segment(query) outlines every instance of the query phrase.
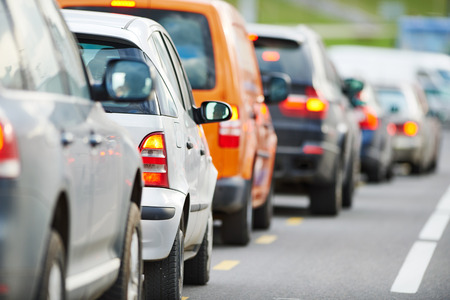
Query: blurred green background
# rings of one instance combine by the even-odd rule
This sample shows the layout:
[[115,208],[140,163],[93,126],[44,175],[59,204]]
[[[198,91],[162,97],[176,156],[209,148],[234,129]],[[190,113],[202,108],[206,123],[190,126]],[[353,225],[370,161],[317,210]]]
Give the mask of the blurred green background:
[[[317,31],[323,38],[327,46],[339,44],[353,44],[394,47],[397,33],[397,20],[401,15],[416,16],[422,16],[445,17],[449,15],[450,5],[450,0],[249,0],[225,0],[238,8],[247,20],[261,23],[291,25],[303,23],[308,25]],[[248,12],[248,6],[250,2],[254,3],[255,11]]]

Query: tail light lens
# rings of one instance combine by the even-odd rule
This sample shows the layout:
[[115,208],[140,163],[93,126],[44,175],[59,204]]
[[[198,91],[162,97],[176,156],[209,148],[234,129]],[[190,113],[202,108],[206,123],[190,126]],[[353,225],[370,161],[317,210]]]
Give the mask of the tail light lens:
[[232,114],[231,120],[219,123],[219,146],[225,148],[235,148],[239,147],[240,142],[241,128],[241,122],[239,118],[239,111],[237,106],[231,104]]
[[417,123],[412,121],[408,121],[403,124],[403,133],[408,136],[412,136],[410,137],[417,135],[419,128],[418,124]]
[[18,176],[20,172],[20,163],[16,137],[11,124],[7,120],[3,119],[4,120],[0,120],[0,177],[7,178],[13,178]]
[[412,137],[417,135],[417,134],[419,130],[419,126],[416,122],[412,121],[409,121],[404,123],[398,124],[395,125],[396,129],[396,134],[404,135]]
[[168,176],[167,159],[165,141],[163,133],[152,133],[145,138],[139,147],[141,154],[144,166],[143,175],[144,182],[146,187],[169,187]]
[[366,106],[361,106],[361,110],[363,113],[363,119],[359,121],[360,127],[361,129],[368,130],[376,130],[378,127],[378,117],[374,109],[370,107]]
[[289,117],[298,117],[314,119],[324,119],[328,110],[328,101],[325,100],[318,96],[316,91],[313,87],[309,86],[305,88],[305,95],[291,95],[285,100],[278,105],[282,114]]

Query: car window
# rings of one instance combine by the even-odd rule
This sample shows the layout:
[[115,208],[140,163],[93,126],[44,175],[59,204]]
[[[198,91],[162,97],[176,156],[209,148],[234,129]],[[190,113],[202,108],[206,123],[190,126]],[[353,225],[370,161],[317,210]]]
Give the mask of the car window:
[[194,99],[192,93],[191,86],[184,71],[183,67],[175,48],[172,43],[167,36],[163,35],[164,42],[172,60],[175,71],[176,72],[179,84],[179,87],[183,96],[183,100],[185,109],[193,118],[192,106],[195,105]]
[[157,51],[162,63],[161,65],[166,73],[180,103],[184,106],[183,99],[180,88],[179,82],[177,78],[177,75],[174,68],[173,62],[167,49],[165,45],[162,37],[159,32],[154,32],[151,37],[156,47]]
[[90,98],[89,87],[88,88],[86,77],[80,57],[79,52],[73,46],[75,42],[72,35],[65,24],[61,16],[58,15],[59,9],[54,1],[44,0],[40,0],[41,9],[44,16],[45,17],[50,29],[50,33],[53,37],[54,43],[59,53],[58,57],[64,67],[65,73],[68,80],[69,90],[70,94],[76,96],[86,98]]
[[386,88],[376,88],[375,92],[379,102],[385,111],[401,115],[408,115],[415,114],[419,113],[419,106],[416,100],[412,91],[408,91],[400,89]]
[[[118,40],[110,41],[93,36],[81,35],[77,35],[83,61],[92,75],[95,81],[100,82],[103,78],[108,61],[112,59],[120,59],[122,58],[135,59],[147,62],[153,74],[157,73],[156,69],[150,61],[145,59],[143,52],[134,45],[127,43],[120,43]],[[155,115],[159,114],[159,107],[154,94],[148,101],[136,103],[107,101],[101,102],[107,112],[146,114],[151,114]],[[136,86],[140,83],[143,88],[146,82],[140,82],[139,78],[129,81],[123,75],[123,78],[117,78],[116,82],[123,85],[127,82]]]
[[[236,46],[238,55],[238,59],[239,63],[246,74],[245,78],[250,78],[254,79],[259,77],[259,70],[257,61],[255,59],[255,51],[252,45],[250,40],[248,39],[248,35],[246,31],[241,27],[234,25],[233,27],[234,29]],[[244,84],[244,88],[248,89],[257,90],[257,88],[250,88],[249,84],[254,84],[250,82],[246,82],[242,84]]]
[[78,6],[73,8],[85,10],[120,13],[150,18],[163,25],[170,35],[180,56],[191,85],[193,89],[205,90],[214,88],[216,84],[215,64],[209,23],[204,15],[196,13],[166,10],[114,7],[90,7]]
[[312,72],[307,53],[307,45],[299,45],[297,42],[285,39],[259,37],[254,43],[259,66],[261,72],[282,72],[287,74],[290,76],[293,83],[310,83],[312,80]]
[[19,58],[17,46],[15,42],[12,34],[10,21],[5,9],[3,2],[0,2],[0,54],[0,85],[6,88],[13,89],[24,89],[24,82],[22,74],[22,69]]
[[[57,58],[57,54],[54,48],[54,44],[47,29],[46,23],[41,15],[40,10],[34,1],[24,0],[8,1],[8,6],[13,19],[21,21],[14,24],[14,29],[16,33],[17,41],[22,56],[26,65],[26,80],[28,88],[40,91],[64,94],[68,94],[68,87],[65,83],[65,74],[59,65]],[[43,60],[47,63],[42,64]]]

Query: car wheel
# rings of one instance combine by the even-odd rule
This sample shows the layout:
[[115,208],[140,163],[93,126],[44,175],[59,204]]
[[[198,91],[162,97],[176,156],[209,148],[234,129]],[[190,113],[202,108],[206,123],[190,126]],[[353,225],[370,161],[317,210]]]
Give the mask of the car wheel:
[[242,209],[234,213],[226,215],[222,221],[221,234],[222,240],[225,244],[242,245],[247,245],[249,242],[252,228],[253,210],[252,206],[251,187],[251,180],[248,186],[245,200],[246,202]]
[[346,208],[350,208],[352,205],[353,196],[355,187],[355,179],[357,171],[357,168],[353,160],[354,159],[350,159],[349,165],[346,171],[347,173],[346,179],[343,185],[342,194],[342,207]]
[[131,203],[126,228],[126,232],[123,247],[121,263],[118,278],[114,284],[100,299],[141,299],[142,285],[141,274],[142,276],[142,253],[140,211],[135,203]]
[[343,171],[339,162],[337,162],[334,171],[335,176],[334,177],[335,179],[333,183],[325,186],[321,185],[315,185],[311,186],[309,192],[311,213],[319,215],[337,215],[341,209],[342,203]]
[[159,261],[149,261],[144,263],[144,281],[145,299],[154,299],[177,300],[181,299],[182,294],[184,270],[184,234],[181,228],[182,221],[175,237],[173,245],[168,257]]
[[184,272],[184,283],[190,284],[201,285],[205,285],[209,281],[211,261],[213,241],[213,230],[212,215],[209,216],[207,225],[205,233],[199,250],[195,257],[185,262]]
[[367,178],[369,182],[379,183],[380,182],[388,176],[387,173],[387,171],[383,171],[381,164],[378,164],[374,166],[374,168],[367,172]]
[[65,263],[64,248],[62,240],[60,236],[56,231],[52,230],[50,234],[50,238],[42,277],[41,287],[39,290],[37,299],[53,300],[54,299],[65,299]]
[[253,228],[260,229],[268,229],[270,226],[273,213],[273,196],[274,190],[273,183],[272,183],[268,194],[266,200],[263,205],[259,207],[253,211]]

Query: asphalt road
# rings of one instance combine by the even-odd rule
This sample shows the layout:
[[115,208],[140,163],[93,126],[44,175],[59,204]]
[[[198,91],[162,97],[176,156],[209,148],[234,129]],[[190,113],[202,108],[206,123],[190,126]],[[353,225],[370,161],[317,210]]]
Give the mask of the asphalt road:
[[417,176],[407,176],[401,166],[396,170],[398,174],[391,182],[379,184],[363,184],[356,190],[353,208],[342,211],[338,217],[319,217],[311,215],[308,210],[308,198],[296,195],[275,195],[275,214],[271,228],[266,231],[254,231],[251,243],[245,247],[226,246],[216,241],[213,248],[211,279],[206,286],[184,286],[183,299],[378,299],[450,299],[450,230],[447,225],[450,215],[450,191],[446,194],[450,184],[450,143],[450,131],[445,131],[439,164],[436,173]]

